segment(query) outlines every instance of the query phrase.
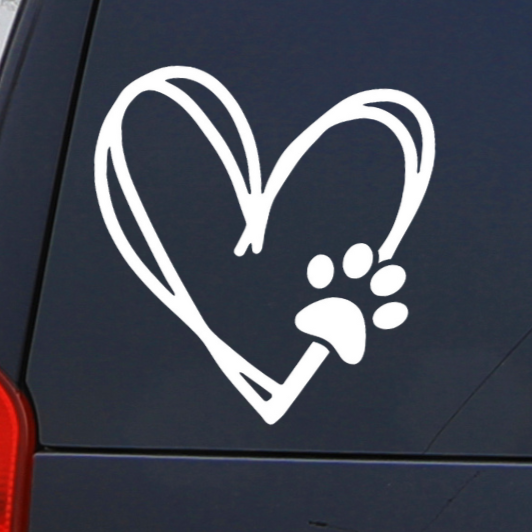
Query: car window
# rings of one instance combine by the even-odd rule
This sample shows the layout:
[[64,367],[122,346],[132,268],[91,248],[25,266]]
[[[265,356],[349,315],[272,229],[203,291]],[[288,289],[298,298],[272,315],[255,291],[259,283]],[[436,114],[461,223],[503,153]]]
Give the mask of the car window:
[[45,445],[183,449],[252,449],[339,452],[530,454],[532,429],[528,386],[532,284],[529,240],[532,229],[530,86],[530,7],[519,1],[501,11],[499,2],[412,5],[392,2],[305,2],[192,2],[138,2],[133,9],[118,0],[106,0],[100,5],[68,153],[29,368],[29,382],[41,423],[40,433]]

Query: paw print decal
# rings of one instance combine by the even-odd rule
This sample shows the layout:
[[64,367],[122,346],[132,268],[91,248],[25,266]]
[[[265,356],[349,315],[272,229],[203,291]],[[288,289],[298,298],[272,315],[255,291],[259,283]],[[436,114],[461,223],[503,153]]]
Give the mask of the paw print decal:
[[[241,236],[233,251],[238,258],[250,250],[257,255],[262,251],[273,203],[299,161],[328,130],[339,124],[360,119],[376,121],[391,130],[401,145],[404,156],[404,182],[402,198],[393,226],[378,252],[378,263],[392,259],[422,202],[431,178],[435,155],[434,129],[429,115],[420,102],[406,93],[391,89],[368,90],[349,96],[332,107],[303,131],[282,153],[265,184],[262,180],[259,156],[252,130],[240,106],[225,86],[206,72],[188,66],[170,66],[153,71],[131,82],[120,94],[105,118],[97,140],[94,161],[96,194],[104,222],[117,248],[127,263],[149,290],[197,335],[225,376],[268,424],[276,423],[287,411],[330,353],[329,345],[350,365],[362,360],[366,346],[366,321],[361,310],[350,300],[339,298],[325,298],[310,305],[296,315],[296,327],[320,341],[312,341],[283,383],[276,382],[239,354],[210,328],[190,295],[149,218],[128,167],[122,144],[122,122],[129,105],[142,93],[151,91],[164,95],[182,108],[198,126],[220,158],[231,182],[245,222]],[[224,106],[235,125],[244,150],[248,172],[246,180],[228,144],[207,115],[189,95],[169,80],[185,79],[197,83],[211,92]],[[167,284],[162,284],[136,253],[123,231],[114,208],[108,181],[108,164],[113,166],[122,192]],[[382,268],[371,279],[370,286],[376,297],[388,297],[401,288],[407,276],[399,266],[389,265]],[[353,280],[365,276],[373,263],[373,253],[366,244],[356,244],[347,251],[343,261],[343,272]],[[408,314],[407,307],[397,301],[381,305],[372,318],[375,327],[391,329],[403,324]],[[309,262],[308,280],[317,290],[328,286],[334,276],[334,266],[329,257],[320,254]],[[419,152],[408,130],[396,116],[374,105],[384,102],[394,103],[407,109],[417,120],[422,138],[422,148]],[[260,396],[249,381],[264,389],[271,396],[268,400]]]
[[[362,312],[353,301],[336,297],[329,297],[317,301],[307,306],[296,315],[295,324],[300,331],[323,340],[332,346],[344,362],[355,365],[362,359],[366,346],[366,321]],[[406,272],[402,267],[395,265],[385,265],[373,275],[370,282],[370,289],[377,297],[387,297],[395,294],[402,288],[406,280]],[[367,244],[359,243],[348,249],[343,260],[343,272],[349,279],[362,279],[369,271],[373,263],[373,252]],[[379,307],[373,315],[373,324],[380,329],[393,329],[402,325],[408,316],[408,308],[400,302],[388,302]],[[327,255],[317,255],[309,263],[307,270],[307,277],[313,288],[320,289],[328,287],[334,278],[335,268],[332,260]]]

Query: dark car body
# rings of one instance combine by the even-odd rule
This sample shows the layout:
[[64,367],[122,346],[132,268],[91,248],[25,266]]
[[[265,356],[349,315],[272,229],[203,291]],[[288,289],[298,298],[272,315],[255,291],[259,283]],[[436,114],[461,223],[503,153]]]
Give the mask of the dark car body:
[[[28,0],[21,7],[0,78],[0,368],[32,401],[39,444],[33,462],[29,527],[30,531],[260,531],[333,530],[357,531],[529,531],[532,525],[532,364],[531,360],[532,272],[532,149],[532,7],[524,1],[441,2],[329,1],[125,2],[121,0]],[[264,185],[286,147],[337,103],[362,92],[383,88],[410,95],[426,109],[434,129],[436,151],[430,182],[418,211],[389,264],[402,266],[408,278],[402,291],[388,299],[376,298],[369,281],[344,275],[341,262],[351,245],[366,242],[376,253],[393,226],[403,196],[405,161],[395,135],[375,120],[353,120],[328,129],[295,166],[271,208],[263,249],[233,253],[247,221],[218,153],[185,109],[151,88],[132,100],[122,122],[123,150],[140,197],[172,263],[211,330],[249,363],[281,385],[310,345],[320,345],[330,354],[282,415],[269,423],[231,383],[206,342],[179,312],[169,310],[135,274],[114,243],[95,188],[95,152],[106,116],[126,87],[151,71],[180,66],[207,73],[225,87],[244,112],[257,144]],[[294,319],[303,308],[322,297],[356,302],[366,317],[366,350],[360,363],[346,364],[332,343],[301,331]],[[109,195],[128,241],[164,291],[173,289],[132,209],[110,155],[107,163]],[[225,140],[244,176],[250,156],[225,106],[201,84],[181,78],[170,82],[200,107]],[[426,138],[414,114],[386,100],[373,106],[394,115],[408,130],[421,161]],[[305,277],[309,261],[320,253],[330,257],[336,268],[331,285],[316,292]],[[370,319],[386,300],[408,306],[408,319],[395,330],[379,330]],[[250,385],[267,405],[269,395],[252,380]]]

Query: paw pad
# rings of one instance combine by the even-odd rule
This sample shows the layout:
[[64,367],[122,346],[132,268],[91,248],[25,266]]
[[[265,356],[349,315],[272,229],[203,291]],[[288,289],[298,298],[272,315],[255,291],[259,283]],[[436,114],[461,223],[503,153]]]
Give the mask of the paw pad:
[[309,282],[314,288],[319,289],[327,287],[334,277],[334,265],[331,259],[325,255],[316,255],[309,263],[307,270],[307,277]]
[[352,246],[346,253],[343,260],[343,268],[346,276],[352,279],[359,279],[366,275],[371,268],[373,261],[373,253],[371,249],[368,245],[361,243]]
[[[347,299],[331,297],[319,300],[306,307],[297,314],[295,321],[297,328],[303,332],[322,339],[331,345],[345,362],[352,364],[358,363],[362,358],[365,350],[366,330],[364,317],[357,305]],[[406,280],[406,271],[398,265],[386,265],[374,273],[370,281],[370,289],[377,297],[388,297],[398,292],[403,286]],[[351,279],[361,279],[369,272],[373,264],[373,253],[369,245],[358,243],[349,248],[344,256],[342,264],[345,275]],[[373,324],[380,329],[387,330],[399,327],[408,318],[408,309],[404,304],[397,302],[390,302],[382,305],[373,313]],[[335,273],[334,263],[328,256],[321,254],[311,259],[307,268],[307,277],[310,284],[317,289],[326,288],[333,280]]]
[[[387,265],[376,272],[372,277],[370,283],[370,289],[377,297],[388,297],[399,291],[403,286],[406,280],[406,271],[399,265]],[[351,279],[360,279],[368,273],[373,263],[373,252],[367,244],[359,243],[350,247],[345,254],[342,263],[344,274]],[[311,259],[308,266],[307,275],[309,282],[314,288],[321,289],[326,288],[332,281],[335,271],[333,261],[326,255],[320,254]],[[408,309],[404,304],[397,302],[391,302],[379,307],[373,316],[373,322],[376,327],[386,330],[398,327],[404,323],[408,316]]]

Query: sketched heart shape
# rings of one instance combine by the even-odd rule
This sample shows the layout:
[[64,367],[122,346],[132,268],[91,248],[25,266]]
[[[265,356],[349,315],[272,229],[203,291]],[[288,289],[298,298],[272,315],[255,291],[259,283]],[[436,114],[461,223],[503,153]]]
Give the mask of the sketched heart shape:
[[[365,91],[351,96],[339,102],[301,133],[285,150],[277,162],[263,190],[258,152],[251,128],[241,108],[227,89],[211,75],[192,67],[174,66],[156,70],[135,80],[121,92],[102,124],[95,150],[95,183],[97,197],[104,221],[113,240],[126,262],[149,289],[198,336],[228,379],[268,424],[274,424],[284,415],[329,354],[329,349],[313,341],[283,384],[274,381],[237,353],[214,333],[206,323],[172,264],[149,218],[130,175],[123,150],[122,123],[126,110],[135,98],[146,91],[155,91],[168,97],[182,107],[196,123],[216,151],[228,173],[245,221],[244,230],[234,250],[236,256],[242,256],[250,245],[255,254],[262,250],[269,215],[275,198],[299,160],[328,129],[343,122],[359,119],[370,119],[386,125],[397,137],[404,153],[405,167],[403,193],[396,218],[389,234],[379,250],[379,262],[392,258],[421,204],[430,180],[435,156],[435,139],[433,125],[425,108],[412,96],[396,90],[380,89]],[[169,83],[170,79],[184,79],[196,82],[211,91],[224,104],[236,127],[246,155],[249,177],[249,189],[229,147],[214,125],[192,98],[179,88]],[[143,263],[125,236],[115,212],[110,195],[107,167],[109,153],[121,188],[136,221],[171,291],[167,289]],[[370,105],[385,102],[399,104],[409,110],[418,121],[422,138],[422,152],[419,160],[414,141],[403,123],[387,111]],[[245,378],[257,384],[272,395],[268,400],[263,399]]]

